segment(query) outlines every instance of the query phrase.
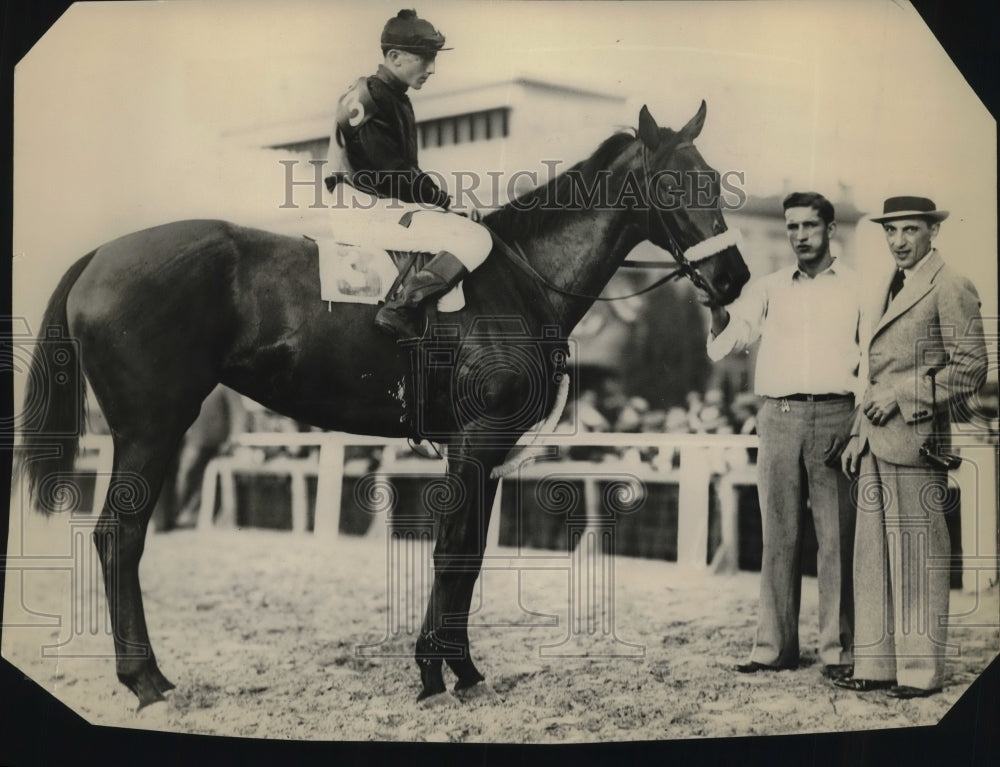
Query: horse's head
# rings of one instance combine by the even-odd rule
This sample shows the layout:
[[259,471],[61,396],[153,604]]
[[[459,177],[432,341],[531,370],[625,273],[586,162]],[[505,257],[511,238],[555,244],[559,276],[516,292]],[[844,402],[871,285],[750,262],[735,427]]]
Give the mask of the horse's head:
[[679,131],[659,127],[645,105],[640,111],[638,133],[643,182],[645,186],[646,234],[649,240],[672,254],[686,276],[707,293],[713,303],[725,305],[736,299],[751,275],[738,248],[736,232],[728,230],[720,208],[720,175],[704,161],[692,142],[700,134],[706,115],[706,103],[702,101],[699,112]]

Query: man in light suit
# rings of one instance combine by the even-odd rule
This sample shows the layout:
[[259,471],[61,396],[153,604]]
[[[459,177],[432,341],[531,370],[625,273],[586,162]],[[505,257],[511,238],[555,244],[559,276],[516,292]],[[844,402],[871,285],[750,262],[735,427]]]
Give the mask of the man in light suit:
[[894,698],[924,697],[942,689],[949,596],[950,539],[944,516],[948,484],[944,462],[925,455],[927,445],[947,446],[951,409],[977,391],[985,379],[987,364],[979,297],[972,283],[949,268],[931,244],[948,212],[937,209],[931,199],[897,196],[886,200],[882,216],[871,219],[883,226],[896,269],[881,282],[865,312],[861,375],[867,386],[848,446],[842,456],[842,468],[850,477],[858,472],[856,533],[854,550],[855,666],[853,678],[834,681],[835,685],[861,693],[883,688]]

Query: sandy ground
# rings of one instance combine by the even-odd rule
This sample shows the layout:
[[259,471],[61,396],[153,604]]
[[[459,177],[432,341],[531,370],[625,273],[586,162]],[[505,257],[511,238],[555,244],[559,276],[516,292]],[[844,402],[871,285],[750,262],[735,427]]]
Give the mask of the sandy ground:
[[[862,730],[937,723],[999,651],[997,588],[978,596],[953,590],[950,638],[955,647],[944,692],[925,700],[895,701],[878,692],[862,696],[837,689],[822,678],[815,651],[817,615],[815,579],[804,581],[801,623],[801,665],[798,670],[745,677],[730,669],[749,654],[755,624],[758,578],[754,573],[710,575],[665,562],[620,558],[595,560],[602,574],[591,581],[590,600],[573,589],[588,572],[580,560],[540,551],[497,550],[489,559],[471,629],[474,655],[489,684],[478,695],[460,700],[450,693],[429,705],[415,703],[420,684],[411,653],[422,612],[429,547],[345,536],[331,542],[287,533],[256,531],[182,531],[150,537],[141,569],[150,633],[161,669],[177,686],[166,701],[135,712],[136,698],[118,683],[89,535],[72,538],[65,519],[38,523],[47,543],[12,529],[10,560],[5,605],[2,655],[92,723],[180,732],[285,739],[538,743],[665,739]],[[582,615],[601,619],[589,624],[573,620]],[[82,553],[72,557],[71,539]]]

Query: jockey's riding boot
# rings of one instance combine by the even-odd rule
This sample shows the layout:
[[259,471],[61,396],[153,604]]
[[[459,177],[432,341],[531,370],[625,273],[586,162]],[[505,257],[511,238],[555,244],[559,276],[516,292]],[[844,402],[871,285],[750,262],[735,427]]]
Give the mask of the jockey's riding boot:
[[377,329],[401,339],[421,337],[423,330],[423,319],[420,307],[423,302],[438,299],[450,290],[468,274],[468,270],[454,255],[446,251],[441,251],[430,260],[421,270],[406,277],[397,293],[380,308],[375,319]]

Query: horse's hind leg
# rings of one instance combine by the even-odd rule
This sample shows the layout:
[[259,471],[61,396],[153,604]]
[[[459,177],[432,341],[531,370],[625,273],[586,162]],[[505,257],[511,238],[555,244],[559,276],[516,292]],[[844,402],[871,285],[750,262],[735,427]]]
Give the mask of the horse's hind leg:
[[174,687],[159,670],[149,640],[142,601],[138,572],[148,525],[162,482],[167,463],[177,445],[177,439],[164,439],[162,435],[147,442],[116,438],[114,468],[107,497],[93,534],[95,543],[102,566],[115,646],[117,677],[138,697],[138,708],[163,699],[163,694]]

